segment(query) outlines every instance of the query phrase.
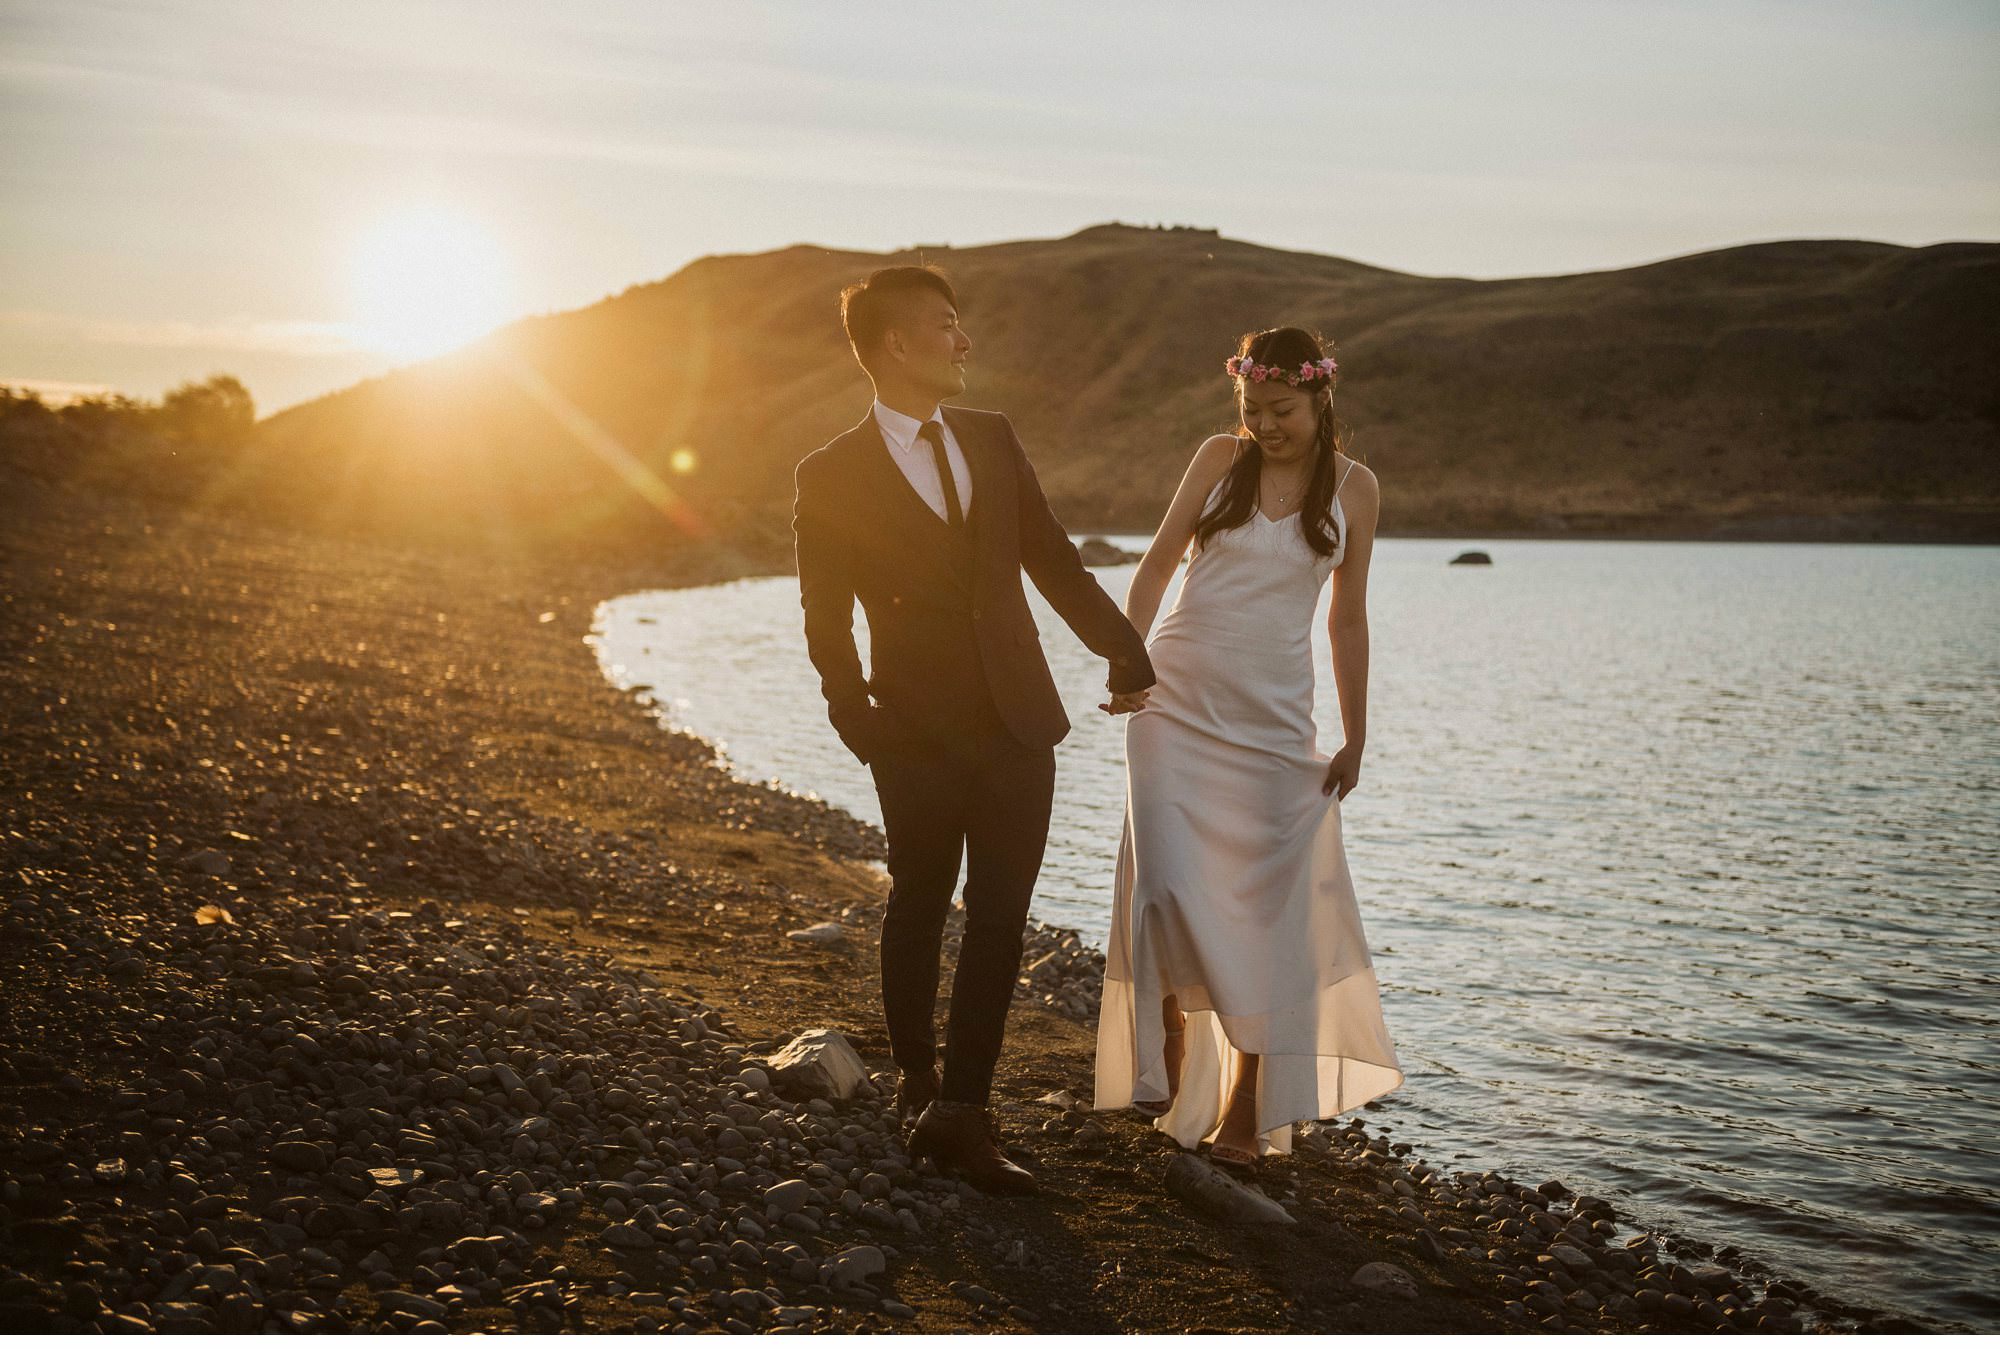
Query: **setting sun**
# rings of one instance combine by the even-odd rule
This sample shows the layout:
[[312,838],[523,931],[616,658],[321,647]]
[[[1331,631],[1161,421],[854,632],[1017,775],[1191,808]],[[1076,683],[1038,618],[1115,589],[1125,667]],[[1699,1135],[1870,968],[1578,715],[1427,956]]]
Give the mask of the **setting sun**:
[[507,259],[499,244],[478,223],[447,211],[426,208],[401,212],[378,222],[358,240],[350,259],[349,280],[353,322],[359,340],[369,348],[403,360],[435,356],[471,340],[510,318],[512,290]]

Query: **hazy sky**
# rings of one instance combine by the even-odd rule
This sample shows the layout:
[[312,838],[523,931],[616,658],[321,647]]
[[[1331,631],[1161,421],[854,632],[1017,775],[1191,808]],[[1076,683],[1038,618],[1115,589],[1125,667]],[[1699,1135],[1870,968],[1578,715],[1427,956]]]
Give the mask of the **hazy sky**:
[[1775,0],[1281,4],[722,4],[381,0],[0,0],[0,380],[108,385],[142,397],[219,370],[242,376],[266,412],[389,367],[382,308],[421,291],[432,246],[474,259],[460,288],[407,317],[481,320],[577,307],[715,252],[751,252],[803,241],[870,249],[1064,235],[1105,220],[1214,226],[1228,236],[1424,273],[1486,277],[1608,268],[1760,239],[1854,236],[1910,244],[2000,237],[2000,4]]

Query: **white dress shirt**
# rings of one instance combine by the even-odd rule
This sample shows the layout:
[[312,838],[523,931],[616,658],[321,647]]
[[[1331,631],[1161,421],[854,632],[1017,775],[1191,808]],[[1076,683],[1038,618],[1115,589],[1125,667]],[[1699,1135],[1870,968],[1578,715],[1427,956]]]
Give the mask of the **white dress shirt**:
[[[947,503],[931,445],[917,434],[924,422],[887,407],[878,400],[873,405],[874,416],[893,459],[911,485],[942,520],[949,520]],[[972,485],[968,464],[948,424],[934,408],[929,418],[940,425],[947,459],[951,468],[961,509],[968,518],[972,506],[971,493]]]

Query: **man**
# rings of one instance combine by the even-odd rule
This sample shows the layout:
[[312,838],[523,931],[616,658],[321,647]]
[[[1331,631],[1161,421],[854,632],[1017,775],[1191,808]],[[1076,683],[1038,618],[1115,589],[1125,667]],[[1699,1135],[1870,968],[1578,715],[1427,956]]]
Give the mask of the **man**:
[[[1054,780],[1054,747],[1069,731],[1022,587],[1021,569],[1090,649],[1109,660],[1112,694],[1139,695],[1155,681],[1143,639],[1091,577],[1048,504],[1006,416],[940,405],[962,391],[969,347],[950,282],[932,267],[889,267],[844,291],[841,313],[854,354],[873,382],[877,401],[859,424],[807,457],[796,470],[795,536],[807,641],[836,732],[873,773],[888,842],[891,891],[880,934],[884,1011],[913,1159],[928,1156],[990,1193],[1033,1193],[1034,1178],[1000,1152],[986,1107],[1020,961],[1023,929],[1045,846]],[[940,1073],[934,1019],[942,934],[964,855],[966,920]],[[865,678],[851,629],[856,597],[868,615],[872,670]],[[1127,695],[1104,706],[1125,711],[1144,699]]]

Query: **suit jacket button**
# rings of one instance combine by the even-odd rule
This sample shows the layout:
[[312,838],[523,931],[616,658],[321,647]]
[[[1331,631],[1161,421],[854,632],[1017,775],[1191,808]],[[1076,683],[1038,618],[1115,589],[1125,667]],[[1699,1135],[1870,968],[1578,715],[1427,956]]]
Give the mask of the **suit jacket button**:
[[982,612],[980,609],[974,608],[972,615],[975,620],[979,620],[982,616]]

